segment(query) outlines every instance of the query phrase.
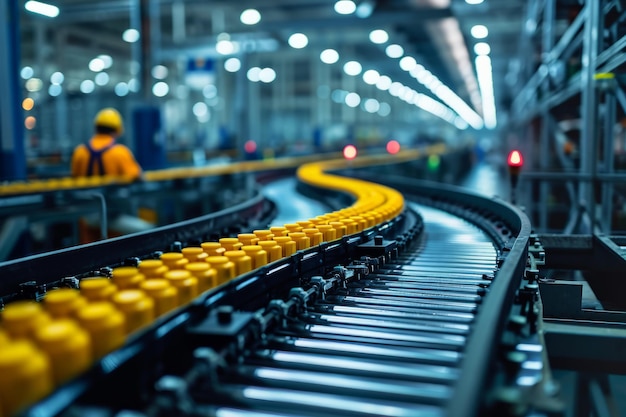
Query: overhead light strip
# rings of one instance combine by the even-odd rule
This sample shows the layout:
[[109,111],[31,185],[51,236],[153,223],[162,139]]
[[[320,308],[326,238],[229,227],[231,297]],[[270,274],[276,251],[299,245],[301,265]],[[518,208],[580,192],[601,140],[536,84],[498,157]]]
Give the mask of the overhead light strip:
[[475,63],[477,74],[478,82],[482,97],[485,127],[489,129],[494,129],[497,125],[496,109],[495,102],[493,84],[493,79],[491,59],[488,55],[480,55],[475,58]]
[[52,18],[59,16],[59,7],[49,4],[33,0],[28,0],[24,6],[27,11],[37,14]]

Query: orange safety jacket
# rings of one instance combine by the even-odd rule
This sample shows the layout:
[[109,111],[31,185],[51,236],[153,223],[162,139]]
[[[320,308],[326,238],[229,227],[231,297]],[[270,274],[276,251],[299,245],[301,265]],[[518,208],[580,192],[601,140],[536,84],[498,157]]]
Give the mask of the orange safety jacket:
[[87,144],[81,144],[75,148],[72,158],[72,176],[78,177],[83,176],[105,175],[114,176],[123,176],[135,179],[139,177],[142,172],[141,168],[135,159],[132,153],[126,146],[117,143],[113,137],[103,134],[95,134]]

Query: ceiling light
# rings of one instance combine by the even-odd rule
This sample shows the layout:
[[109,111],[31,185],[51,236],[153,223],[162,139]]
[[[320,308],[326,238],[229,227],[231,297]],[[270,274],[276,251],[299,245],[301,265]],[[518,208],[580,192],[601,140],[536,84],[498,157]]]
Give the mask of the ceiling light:
[[392,81],[389,76],[383,75],[381,76],[380,76],[376,84],[376,87],[380,90],[385,91],[389,89],[392,84]]
[[380,102],[380,107],[377,113],[381,116],[384,117],[388,116],[391,112],[391,107],[388,103],[382,102],[381,104]]
[[48,17],[53,18],[59,16],[59,8],[53,5],[33,0],[28,0],[24,6],[27,11],[38,14]]
[[270,68],[263,68],[259,74],[259,79],[260,81],[265,83],[269,83],[273,82],[276,78],[276,73],[274,69]]
[[384,30],[380,29],[370,31],[369,38],[373,43],[378,44],[382,44],[388,41],[389,37],[388,33]]
[[241,62],[238,58],[234,57],[232,57],[227,59],[224,63],[224,67],[226,71],[231,72],[236,72],[240,70],[241,66]]
[[348,75],[355,76],[361,73],[362,69],[362,67],[360,63],[356,61],[350,61],[345,64],[343,68],[344,72]]
[[245,24],[248,25],[254,25],[260,22],[261,18],[261,14],[255,9],[246,9],[241,13],[240,17],[240,21]]
[[414,58],[409,56],[405,56],[400,60],[399,64],[401,69],[408,72],[412,70],[417,64],[416,60]]
[[227,55],[232,54],[235,50],[234,43],[227,39],[222,39],[217,42],[215,48],[218,53],[222,55]]
[[289,37],[288,42],[290,46],[296,49],[301,49],[307,46],[308,44],[308,39],[306,35],[301,33],[294,33]]
[[85,94],[88,94],[93,92],[95,88],[95,83],[91,80],[85,80],[81,82],[80,87],[80,91]]
[[393,58],[398,58],[402,57],[404,53],[404,49],[400,45],[396,44],[391,44],[386,47],[385,52],[388,57]]
[[94,72],[99,72],[103,70],[104,68],[104,63],[102,59],[98,58],[93,58],[89,63],[89,69]]
[[114,90],[116,95],[120,97],[123,97],[129,94],[129,88],[127,83],[123,82],[120,82],[115,86]]
[[478,55],[488,55],[490,52],[490,47],[488,43],[484,42],[478,42],[474,47],[474,52]]
[[104,69],[107,69],[111,67],[113,63],[113,60],[111,56],[110,55],[102,54],[97,57],[102,60],[104,64]]
[[486,26],[482,25],[476,25],[471,28],[470,32],[473,37],[477,39],[483,39],[487,37],[488,35],[488,30]]
[[203,102],[196,102],[192,107],[192,111],[195,116],[198,117],[202,117],[206,115],[207,114],[209,110],[207,104]]
[[26,81],[25,86],[28,92],[35,92],[40,91],[43,86],[43,83],[41,79],[37,78],[30,78],[30,79]]
[[247,77],[249,81],[256,82],[260,81],[260,76],[261,68],[257,67],[251,67],[247,72]]
[[379,111],[380,107],[380,103],[375,99],[371,98],[364,101],[364,109],[369,113],[375,113]]
[[357,6],[356,9],[355,13],[357,17],[362,18],[366,18],[370,17],[373,12],[376,5],[376,0],[361,0]]
[[360,96],[356,93],[352,92],[347,94],[345,98],[345,102],[348,106],[353,108],[358,106],[360,104],[361,100]]
[[63,83],[64,79],[64,74],[60,72],[56,71],[58,72],[54,72],[50,77],[50,81],[52,85],[53,84],[59,85]]
[[204,87],[202,92],[204,97],[208,99],[211,99],[217,96],[217,88],[214,84],[209,84]]
[[53,97],[57,97],[58,96],[62,93],[62,89],[61,85],[57,84],[51,84],[48,89],[48,94]]
[[106,72],[99,72],[95,77],[95,83],[100,86],[103,86],[109,83],[110,77]]
[[166,96],[169,92],[169,86],[167,83],[160,81],[162,82],[159,82],[155,83],[152,89],[153,94],[157,97],[162,97]]
[[26,97],[22,102],[22,106],[23,110],[28,111],[32,110],[34,107],[35,102],[33,98],[30,97]]
[[126,42],[129,43],[133,43],[138,41],[140,37],[140,34],[138,30],[134,29],[131,28],[124,31],[122,35],[122,39]]
[[484,0],[465,0],[466,3],[471,5],[475,5],[480,4],[484,2]]
[[375,70],[371,70],[371,69],[364,72],[363,77],[364,82],[369,85],[375,85],[379,79],[381,75]]
[[339,14],[346,15],[354,13],[356,10],[356,5],[353,1],[349,0],[340,0],[335,3],[334,8],[335,12]]
[[323,51],[322,51],[320,55],[320,60],[324,63],[328,64],[332,64],[337,62],[339,58],[339,56],[338,52],[333,49],[327,49]]
[[20,76],[24,79],[26,80],[32,78],[34,74],[34,70],[30,66],[27,66],[23,67],[20,73]]
[[495,128],[497,124],[496,111],[493,87],[492,68],[491,59],[485,55],[476,57],[475,61],[478,83],[481,93],[483,105],[484,121],[485,127],[489,129]]
[[157,65],[153,67],[151,71],[151,75],[156,79],[161,80],[165,79],[168,75],[168,68],[163,65]]

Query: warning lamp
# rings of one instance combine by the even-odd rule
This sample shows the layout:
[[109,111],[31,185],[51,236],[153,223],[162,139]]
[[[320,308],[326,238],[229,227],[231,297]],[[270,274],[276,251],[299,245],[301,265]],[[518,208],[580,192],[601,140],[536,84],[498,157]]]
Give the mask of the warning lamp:
[[517,185],[519,173],[523,165],[523,156],[519,150],[512,150],[509,154],[507,160],[508,167],[510,176],[511,185],[512,189],[511,190],[512,202],[515,203],[515,189]]
[[348,160],[350,160],[354,159],[357,155],[357,148],[353,145],[346,145],[343,150],[343,157]]
[[256,151],[257,147],[257,146],[256,142],[252,140],[249,140],[245,142],[244,147],[245,152],[249,153],[253,153]]
[[399,152],[400,150],[400,145],[398,141],[394,140],[389,140],[391,141],[387,142],[386,147],[387,152],[391,154],[395,154]]

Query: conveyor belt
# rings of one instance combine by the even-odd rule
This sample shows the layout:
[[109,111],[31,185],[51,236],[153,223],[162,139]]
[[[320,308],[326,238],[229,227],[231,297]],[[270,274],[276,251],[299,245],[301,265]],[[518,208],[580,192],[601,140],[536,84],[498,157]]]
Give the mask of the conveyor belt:
[[484,276],[492,276],[496,267],[496,249],[485,233],[472,224],[439,210],[422,208],[425,212],[424,237],[410,249],[372,274],[327,294],[324,300],[319,300],[300,313],[287,320],[231,366],[226,367],[216,383],[213,395],[199,395],[194,398],[197,403],[216,406],[215,415],[222,415],[227,409],[234,413],[259,411],[308,416],[336,415],[365,416],[444,416],[446,404],[452,399],[454,382],[459,378],[464,346],[470,336],[476,312],[490,283]]

